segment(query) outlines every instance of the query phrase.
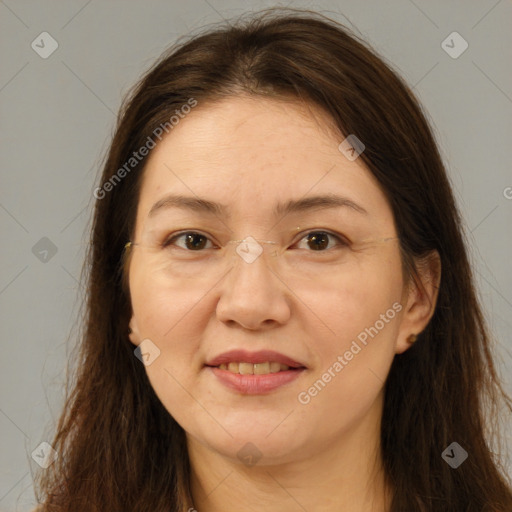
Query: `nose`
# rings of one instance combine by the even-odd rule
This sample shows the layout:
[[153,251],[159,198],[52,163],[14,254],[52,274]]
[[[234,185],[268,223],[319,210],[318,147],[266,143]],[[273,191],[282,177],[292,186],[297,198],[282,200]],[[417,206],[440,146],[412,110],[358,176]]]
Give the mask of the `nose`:
[[[220,296],[217,305],[216,311],[218,319],[229,324],[237,324],[246,329],[257,330],[272,328],[278,325],[284,324],[289,320],[291,312],[290,302],[293,294],[269,263],[273,257],[274,245],[248,237],[239,243],[236,249],[237,255],[234,259],[233,266],[219,286]],[[267,251],[266,255],[262,254]]]

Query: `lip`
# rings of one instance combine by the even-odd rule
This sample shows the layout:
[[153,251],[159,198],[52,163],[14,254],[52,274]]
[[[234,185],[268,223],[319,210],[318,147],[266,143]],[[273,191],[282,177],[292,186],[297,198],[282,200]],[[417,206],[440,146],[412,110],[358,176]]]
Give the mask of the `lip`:
[[[300,369],[308,368],[303,363],[298,362],[283,354],[270,350],[265,350],[253,352],[238,349],[225,352],[206,362],[205,365],[211,367],[216,367],[223,363],[238,362],[259,363],[275,361],[293,368]],[[282,374],[287,372],[278,372]]]
[[304,367],[291,370],[281,371],[276,373],[263,375],[246,375],[238,374],[212,366],[207,366],[205,369],[211,372],[224,385],[240,393],[248,395],[257,395],[266,394],[296,379],[305,371]]

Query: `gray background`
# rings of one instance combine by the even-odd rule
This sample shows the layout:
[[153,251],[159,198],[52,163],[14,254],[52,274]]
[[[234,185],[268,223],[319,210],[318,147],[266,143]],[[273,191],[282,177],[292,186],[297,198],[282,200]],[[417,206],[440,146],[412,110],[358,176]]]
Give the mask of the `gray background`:
[[[49,433],[60,413],[67,359],[75,339],[81,294],[79,279],[100,161],[108,145],[122,96],[146,68],[177,38],[208,23],[277,4],[317,9],[351,27],[378,50],[413,87],[429,114],[466,223],[479,288],[501,359],[500,366],[508,391],[512,393],[512,334],[512,275],[509,264],[512,246],[512,156],[511,146],[512,120],[512,2],[504,0],[462,0],[455,2],[418,0],[290,2],[286,4],[258,1],[213,0],[167,1],[30,1],[0,0],[1,75],[0,80],[0,153],[2,157],[0,199],[1,253],[0,278],[0,323],[2,352],[0,378],[0,511],[29,510],[35,504],[31,481],[35,464],[30,454],[43,441],[50,440]],[[467,50],[455,60],[440,45],[455,30],[470,44]],[[45,30],[58,42],[58,49],[44,60],[30,45]]]

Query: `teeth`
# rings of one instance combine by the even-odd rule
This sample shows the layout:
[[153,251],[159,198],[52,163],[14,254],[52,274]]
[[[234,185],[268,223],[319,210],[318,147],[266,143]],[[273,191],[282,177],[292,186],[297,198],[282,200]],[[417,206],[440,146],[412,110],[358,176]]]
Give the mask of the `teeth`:
[[243,362],[239,363],[239,373],[243,375],[255,374],[254,373],[254,364],[250,363]]
[[272,361],[272,362],[253,363],[243,362],[237,362],[223,363],[219,365],[219,369],[230,371],[230,372],[245,375],[264,375],[281,371],[285,371],[291,369],[287,365]]
[[281,364],[277,362],[271,362],[270,365],[270,373],[275,373],[279,372],[281,368]]
[[253,365],[254,369],[254,374],[262,375],[271,373],[270,372],[270,364],[269,362],[266,362],[262,363],[257,363]]

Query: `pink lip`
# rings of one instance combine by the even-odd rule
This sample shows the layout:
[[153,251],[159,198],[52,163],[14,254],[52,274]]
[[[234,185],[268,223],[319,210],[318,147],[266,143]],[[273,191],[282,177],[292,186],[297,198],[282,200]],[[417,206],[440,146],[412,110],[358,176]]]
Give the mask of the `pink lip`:
[[[210,366],[205,368],[210,371],[220,380],[222,384],[243,394],[253,395],[269,393],[277,388],[294,380],[300,376],[305,369],[304,367],[265,375],[246,375],[236,374],[227,370],[222,370],[219,368]],[[265,362],[263,361],[255,361],[258,362]],[[247,362],[253,362],[245,360]],[[265,359],[267,362],[269,359]],[[276,359],[271,360],[276,361]]]
[[254,352],[250,352],[243,350],[232,350],[219,355],[204,364],[207,366],[216,367],[223,363],[238,362],[258,363],[269,362],[278,362],[286,365],[292,368],[305,368],[306,366],[280,353],[270,350],[265,350]]

